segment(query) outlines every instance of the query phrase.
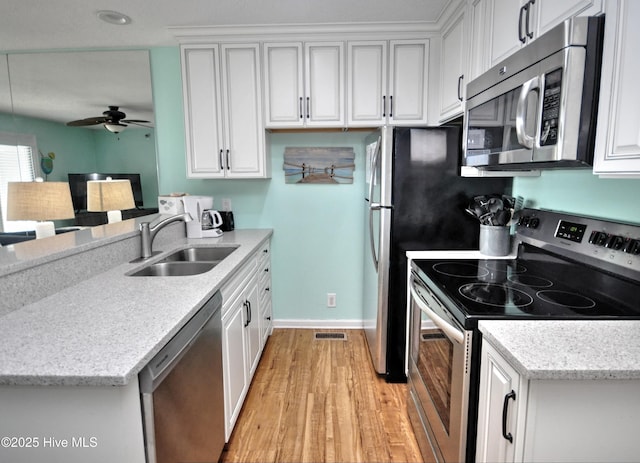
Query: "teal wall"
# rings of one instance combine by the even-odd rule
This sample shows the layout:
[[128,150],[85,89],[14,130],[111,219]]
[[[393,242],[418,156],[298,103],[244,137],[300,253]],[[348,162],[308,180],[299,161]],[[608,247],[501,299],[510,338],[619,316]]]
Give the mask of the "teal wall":
[[[362,301],[362,273],[364,222],[364,132],[332,132],[326,133],[270,134],[272,178],[265,180],[186,180],[185,146],[179,50],[175,48],[151,49],[151,63],[159,163],[159,190],[164,194],[175,192],[214,195],[216,207],[221,208],[221,198],[231,198],[237,228],[273,228],[272,251],[272,280],[274,317],[279,320],[360,320]],[[353,147],[356,154],[356,167],[353,184],[331,185],[308,185],[284,184],[283,155],[286,146],[328,146]],[[326,308],[327,292],[337,293],[337,308]]]
[[514,194],[525,197],[526,205],[537,208],[549,209],[640,224],[640,179],[612,179],[600,178],[592,173],[591,169],[580,169],[565,170],[543,171],[540,177],[519,177],[514,180]]
[[52,173],[46,177],[50,181],[68,181],[67,173],[111,172],[116,173],[140,173],[145,207],[157,207],[158,186],[157,179],[155,139],[154,129],[131,127],[117,135],[105,130],[84,129],[35,118],[15,117],[0,113],[0,130],[35,135],[39,151],[45,155],[50,152],[54,152],[56,156]]

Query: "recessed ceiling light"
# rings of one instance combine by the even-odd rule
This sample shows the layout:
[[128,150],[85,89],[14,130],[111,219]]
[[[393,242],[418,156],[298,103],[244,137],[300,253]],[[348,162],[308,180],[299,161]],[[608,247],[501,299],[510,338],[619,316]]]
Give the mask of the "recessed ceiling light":
[[126,25],[132,22],[131,18],[121,13],[114,11],[106,10],[102,10],[97,12],[97,17],[101,20],[108,23],[118,25]]

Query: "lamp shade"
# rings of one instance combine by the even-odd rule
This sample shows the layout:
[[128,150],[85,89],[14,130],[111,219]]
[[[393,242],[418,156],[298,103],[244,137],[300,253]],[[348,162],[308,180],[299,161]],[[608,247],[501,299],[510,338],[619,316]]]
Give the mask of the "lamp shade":
[[135,206],[131,185],[129,180],[96,180],[87,182],[87,210],[91,212],[98,212],[133,209]]
[[69,184],[65,182],[8,182],[7,197],[7,220],[24,220],[47,221],[74,218],[74,213]]

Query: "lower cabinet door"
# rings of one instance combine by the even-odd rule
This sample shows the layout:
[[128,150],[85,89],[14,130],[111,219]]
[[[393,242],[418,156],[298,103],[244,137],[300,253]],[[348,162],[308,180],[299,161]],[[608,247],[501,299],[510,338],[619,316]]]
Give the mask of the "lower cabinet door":
[[518,436],[516,432],[517,405],[523,398],[519,397],[520,391],[519,387],[520,381],[519,374],[485,341],[482,346],[482,355],[481,366],[476,458],[476,462],[498,463],[513,462],[515,457],[515,446]]
[[241,295],[223,320],[223,363],[225,398],[225,440],[228,441],[242,406],[249,382],[247,360],[245,354],[246,332],[245,325],[246,321],[245,300]]

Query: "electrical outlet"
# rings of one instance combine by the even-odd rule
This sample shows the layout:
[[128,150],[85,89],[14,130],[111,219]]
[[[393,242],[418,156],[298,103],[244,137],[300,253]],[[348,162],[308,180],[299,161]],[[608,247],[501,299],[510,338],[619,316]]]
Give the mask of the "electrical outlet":
[[231,199],[229,198],[223,198],[222,201],[222,210],[225,211],[231,211],[232,209],[231,203]]
[[327,307],[331,308],[335,308],[336,306],[336,293],[327,293]]

